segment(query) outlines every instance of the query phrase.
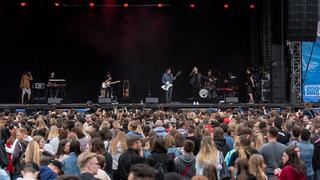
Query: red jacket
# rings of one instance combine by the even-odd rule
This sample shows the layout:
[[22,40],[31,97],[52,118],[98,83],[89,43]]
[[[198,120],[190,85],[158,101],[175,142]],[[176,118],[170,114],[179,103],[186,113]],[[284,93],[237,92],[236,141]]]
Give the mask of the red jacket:
[[297,174],[291,165],[288,165],[284,167],[281,171],[280,175],[278,174],[277,176],[279,180],[306,180],[306,175],[304,174]]

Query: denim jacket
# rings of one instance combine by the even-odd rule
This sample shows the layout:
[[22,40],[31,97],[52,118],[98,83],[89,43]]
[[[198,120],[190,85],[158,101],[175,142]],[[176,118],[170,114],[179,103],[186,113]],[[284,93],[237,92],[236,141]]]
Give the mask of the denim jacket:
[[73,152],[71,152],[68,156],[67,158],[62,161],[62,169],[65,175],[76,175],[76,176],[80,175],[80,170],[78,166],[77,165],[77,155]]
[[304,161],[306,168],[307,172],[307,176],[313,176],[314,174],[312,163],[313,154],[314,150],[314,145],[312,144],[308,141],[300,141],[297,145],[299,148],[301,153],[300,156],[301,160]]

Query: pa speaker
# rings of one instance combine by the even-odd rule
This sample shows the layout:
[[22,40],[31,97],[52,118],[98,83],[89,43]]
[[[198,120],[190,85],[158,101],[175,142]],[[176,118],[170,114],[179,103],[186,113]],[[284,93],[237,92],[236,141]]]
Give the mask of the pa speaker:
[[62,99],[60,98],[48,98],[48,104],[61,104]]
[[316,39],[317,30],[318,12],[318,0],[288,0],[288,40],[291,41],[315,41]]
[[226,97],[225,100],[226,103],[239,103],[239,101],[238,97]]
[[111,104],[112,100],[111,98],[103,97],[99,97],[98,99],[98,103],[101,104]]
[[145,103],[150,104],[155,103],[153,104],[159,103],[159,98],[157,97],[148,97],[145,99]]

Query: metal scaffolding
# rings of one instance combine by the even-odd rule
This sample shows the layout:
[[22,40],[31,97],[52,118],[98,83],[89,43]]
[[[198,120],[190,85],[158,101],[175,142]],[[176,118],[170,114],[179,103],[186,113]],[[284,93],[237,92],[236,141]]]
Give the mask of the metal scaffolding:
[[264,64],[270,68],[272,60],[272,39],[271,20],[271,0],[264,0],[263,3],[263,25],[262,23],[263,31],[263,48]]
[[301,53],[301,42],[297,41],[292,41],[294,42],[288,42],[290,56],[291,64],[291,96],[290,94],[291,99],[291,103],[293,104],[297,103],[301,103],[302,99],[301,84],[301,71],[302,73],[301,67],[302,69],[301,62],[302,58]]

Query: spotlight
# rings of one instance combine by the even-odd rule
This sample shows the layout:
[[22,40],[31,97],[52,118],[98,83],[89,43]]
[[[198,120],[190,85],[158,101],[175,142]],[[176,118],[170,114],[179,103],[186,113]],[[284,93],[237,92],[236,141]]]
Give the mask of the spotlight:
[[20,5],[22,7],[26,7],[27,5],[27,3],[25,2],[21,2]]
[[96,5],[92,2],[90,2],[89,5],[90,7],[94,7]]
[[54,5],[55,7],[59,7],[60,5],[60,3],[59,2],[55,2]]
[[195,3],[191,3],[190,6],[190,8],[195,8],[196,7]]
[[129,5],[128,3],[124,3],[123,5],[126,9]]
[[254,4],[249,4],[249,8],[251,9],[255,9],[256,5]]
[[157,7],[158,6],[160,8],[164,7],[163,6],[163,4],[162,3],[158,3]]
[[228,3],[224,3],[223,6],[224,9],[228,9],[229,8],[229,4]]

